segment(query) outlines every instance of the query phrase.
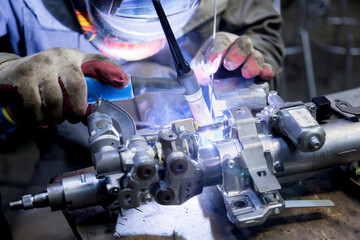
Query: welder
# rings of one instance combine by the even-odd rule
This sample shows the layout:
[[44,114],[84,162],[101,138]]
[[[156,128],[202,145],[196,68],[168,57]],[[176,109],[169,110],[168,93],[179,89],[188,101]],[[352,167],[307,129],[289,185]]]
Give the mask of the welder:
[[[41,1],[26,0],[18,2],[6,1],[0,10],[0,36],[7,36],[16,55],[1,53],[0,58],[0,104],[14,103],[18,108],[18,114],[29,123],[41,125],[57,124],[66,119],[72,122],[78,122],[84,115],[87,107],[86,98],[86,87],[83,75],[91,76],[120,88],[125,87],[130,79],[125,73],[146,76],[174,76],[174,71],[168,49],[164,48],[166,42],[151,1]],[[278,32],[281,22],[279,14],[271,1],[260,2],[254,1],[218,1],[218,32],[214,40],[211,36],[214,7],[213,1],[186,0],[188,1],[166,1],[162,3],[171,25],[185,55],[190,60],[199,82],[203,85],[207,85],[212,74],[222,65],[230,72],[240,67],[244,78],[258,77],[265,80],[271,79],[280,68],[283,55],[282,43]],[[172,97],[165,93],[167,106],[161,105],[164,113],[171,111],[166,122],[190,115],[181,96]],[[147,111],[147,118],[153,117],[149,108],[149,96],[145,96],[146,103],[142,104],[143,99],[138,100],[142,112]],[[164,119],[161,109],[156,109],[157,115]],[[152,101],[160,101],[160,94],[156,94]],[[113,60],[99,55],[90,55],[93,53],[106,55]]]
[[[110,1],[90,0],[20,0],[2,0],[0,14],[0,106],[14,104],[16,111],[16,119],[25,125],[50,126],[62,123],[65,119],[74,124],[84,119],[88,106],[86,99],[87,91],[84,75],[92,77],[118,88],[125,88],[129,82],[129,74],[147,77],[177,77],[164,34],[151,1],[147,0],[114,0]],[[284,54],[284,49],[279,30],[282,22],[279,10],[274,2],[270,0],[259,1],[247,0],[217,0],[217,10],[216,35],[213,39],[214,0],[163,0],[161,2],[185,58],[191,65],[200,84],[206,86],[210,81],[210,76],[222,66],[228,71],[239,70],[244,78],[257,78],[267,81],[280,71]],[[138,111],[138,120],[152,121],[159,124],[169,123],[174,120],[192,116],[183,95],[161,93],[142,95],[136,99]],[[77,134],[77,141],[84,139],[82,145],[87,146],[87,129],[77,130],[79,126],[65,123],[57,127],[57,133],[68,139],[72,132]]]

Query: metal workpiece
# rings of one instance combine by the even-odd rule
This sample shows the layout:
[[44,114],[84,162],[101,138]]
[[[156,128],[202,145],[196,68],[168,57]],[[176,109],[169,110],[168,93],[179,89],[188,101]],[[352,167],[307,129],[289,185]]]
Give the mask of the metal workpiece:
[[157,172],[150,178],[144,180],[144,179],[138,177],[134,169],[133,169],[122,179],[121,186],[121,190],[118,195],[118,200],[120,208],[127,209],[134,208],[140,206],[140,202],[147,202],[151,200],[152,196],[149,192],[149,189],[151,185],[156,183],[159,180]]
[[146,92],[163,92],[179,94],[183,94],[185,91],[185,89],[176,78],[163,78],[157,77],[149,78],[145,78],[137,76],[131,76],[132,85],[133,85],[134,96],[139,96],[145,93]]
[[139,178],[143,180],[147,180],[152,178],[157,172],[156,166],[155,163],[154,158],[150,156],[150,155],[143,151],[140,151],[135,154],[134,159],[134,167],[135,175]]
[[[89,145],[94,164],[95,172],[66,177],[58,182],[49,184],[45,193],[24,196],[21,200],[12,202],[10,206],[14,209],[50,206],[52,210],[67,209],[71,210],[96,205],[109,206],[117,201],[120,208],[127,209],[139,207],[141,203],[149,203],[154,198],[156,202],[162,205],[179,205],[202,192],[204,187],[217,185],[221,192],[230,221],[240,228],[262,224],[269,216],[280,213],[285,207],[285,203],[278,191],[282,187],[278,184],[290,176],[312,172],[339,165],[357,163],[360,158],[360,123],[357,118],[330,120],[320,125],[316,122],[316,108],[313,103],[307,104],[300,102],[285,102],[273,91],[268,98],[270,104],[254,117],[250,108],[244,106],[231,109],[223,122],[196,128],[193,119],[185,119],[173,122],[170,129],[163,129],[151,136],[151,141],[147,141],[147,136],[135,135],[135,131],[127,132],[126,142],[122,141],[118,130],[114,128],[113,121],[120,121],[104,113],[96,112],[88,117],[89,135]],[[206,131],[213,131],[219,134],[214,141],[215,135],[210,136],[205,145],[201,141],[201,134]]]
[[197,141],[193,133],[186,131],[181,131],[183,128],[180,126],[178,126],[179,132],[175,132],[171,130],[166,130],[159,133],[159,141],[161,145],[162,153],[162,159],[166,160],[170,154],[171,154],[176,151],[179,151],[184,153],[194,159],[198,159],[198,149],[199,147]]
[[304,106],[298,106],[279,110],[277,114],[277,119],[273,118],[273,123],[278,131],[283,135],[289,138],[296,146],[300,150],[306,152],[310,152],[319,150],[323,145],[325,141],[325,133],[323,129],[314,118],[310,113],[308,109]]
[[159,141],[162,147],[162,158],[165,159],[175,150],[175,151],[179,148],[177,147],[181,147],[181,141],[178,137],[178,136],[174,131],[170,130],[164,130],[159,133]]
[[123,167],[121,163],[119,151],[114,149],[114,150],[103,151],[94,153],[92,155],[94,156],[92,157],[94,164],[94,166],[96,170],[96,175],[99,177],[104,177],[110,174],[122,173],[123,171]]
[[224,196],[224,200],[228,215],[229,220],[237,226],[235,227],[242,228],[249,227],[259,225],[264,223],[268,217],[272,215],[281,213],[285,207],[285,203],[281,196],[277,191],[271,192],[261,195],[249,188],[240,195],[236,196]]
[[[131,116],[125,111],[114,104],[108,101],[104,100],[100,98],[95,104],[91,105],[91,110],[93,113],[88,118],[88,125],[90,126],[89,131],[90,137],[94,130],[99,128],[96,123],[97,117],[95,117],[98,113],[107,115],[112,120],[116,122],[121,129],[116,129],[120,134],[120,143],[125,144],[132,136],[136,134],[136,128],[135,123]],[[89,123],[89,120],[94,122],[94,124]],[[93,114],[97,114],[94,117]]]
[[199,151],[199,161],[202,165],[204,169],[204,187],[216,185],[222,183],[222,169],[219,151],[218,150],[215,146],[207,146],[209,147],[200,148]]
[[106,197],[108,194],[106,186],[106,179],[102,178],[98,179],[94,173],[87,173],[64,178],[63,178],[61,182],[50,184],[47,187],[47,191],[49,199],[50,208],[54,211],[64,209],[70,209],[68,210],[83,208],[89,206],[100,205],[105,202]]
[[122,165],[125,166],[125,171],[130,171],[134,164],[137,167],[147,163],[150,164],[155,164],[155,159],[154,161],[155,153],[151,146],[149,146],[145,138],[141,136],[137,135],[134,135],[130,140],[128,144],[127,149],[123,151],[121,151],[121,157]]
[[282,163],[284,167],[283,172],[277,172],[275,176],[280,177],[316,171],[343,164],[347,164],[359,161],[360,157],[360,123],[349,119],[338,119],[321,125],[325,132],[326,136],[326,140],[322,148],[315,152],[303,152],[293,146],[291,142],[280,137],[268,136],[262,136],[261,139],[264,150],[270,152],[275,163],[277,161]]
[[118,150],[120,146],[120,139],[119,134],[112,124],[112,119],[108,115],[97,112],[95,112],[88,117],[89,139],[89,146],[92,157],[93,163],[96,170],[97,177],[103,177],[109,174],[122,172],[120,157]]
[[159,142],[161,145],[162,152],[161,157],[164,160],[165,174],[164,178],[160,180],[158,185],[155,186],[154,192],[155,200],[159,203],[165,205],[178,205],[183,203],[196,195],[201,193],[204,185],[204,169],[201,163],[197,162],[198,156],[198,145],[194,134],[189,131],[186,130],[189,123],[188,121],[173,123],[173,129],[177,131],[167,130],[159,132]]
[[43,192],[45,193],[35,194],[34,196],[30,195],[32,194],[24,195],[21,200],[10,202],[9,206],[11,210],[17,210],[22,209],[27,210],[35,208],[38,208],[49,207],[49,201],[48,194],[47,192]]
[[285,101],[278,95],[276,91],[270,91],[267,98],[268,104],[271,105],[279,107],[285,104]]
[[[222,185],[223,189],[222,190],[227,194],[231,195],[232,193],[237,194],[241,191],[241,178],[243,174],[239,165],[240,161],[234,160],[239,158],[242,147],[237,139],[231,139],[227,140],[216,141],[214,145],[215,145],[217,151],[214,153],[218,153],[222,171],[221,174],[228,173],[223,175],[223,180],[224,184]],[[201,162],[206,162],[207,160],[202,159]],[[215,156],[210,156],[212,160]],[[241,166],[244,167],[244,164]]]
[[177,132],[181,132],[196,133],[197,130],[196,129],[194,119],[191,118],[179,120],[172,122],[172,123],[171,127],[172,131]]
[[106,186],[108,181],[104,178],[98,179],[94,173],[87,173],[63,178],[60,182],[48,184],[46,192],[34,195],[25,195],[21,200],[10,203],[10,208],[14,210],[17,209],[24,209],[26,210],[34,208],[50,207],[52,211],[67,209],[72,210],[90,206],[101,205],[106,206],[114,201],[114,198],[109,195]]
[[239,77],[230,78],[222,79],[218,81],[214,81],[212,92],[213,91],[212,101],[213,103],[213,110],[215,117],[219,116],[223,116],[227,110],[243,106],[247,106],[254,113],[260,112],[267,104],[266,98],[269,92],[269,84],[266,82],[259,83],[255,83],[254,79],[243,79]]
[[304,104],[301,102],[285,102],[280,98],[275,91],[271,91],[268,97],[268,101],[270,105],[265,108],[268,110],[264,110],[257,116],[263,120],[265,124],[269,124],[267,132],[271,132],[271,128],[274,127],[282,135],[290,139],[295,146],[302,151],[307,152],[311,152],[319,150],[325,142],[325,132],[316,120],[316,107],[314,103],[308,103]]
[[113,126],[111,118],[107,115],[101,113],[95,112],[88,117],[89,141],[90,151],[94,153],[99,152],[112,150],[117,149],[120,145],[120,139],[119,134]]
[[155,160],[155,154],[152,148],[147,143],[144,137],[136,135],[134,135],[129,142],[126,150],[121,152],[121,159],[122,163],[125,168],[126,174],[121,183],[121,190],[118,197],[120,207],[127,209],[140,206],[141,201],[147,202],[151,200],[152,197],[149,192],[149,189],[151,185],[159,181],[159,177]]
[[204,183],[204,170],[202,165],[198,162],[190,158],[182,152],[173,152],[168,158],[165,163],[166,167],[165,177],[159,184],[155,190],[155,199],[159,204],[166,205],[179,205],[185,202],[191,198],[201,193],[203,189]]
[[342,112],[346,113],[351,114],[358,117],[360,116],[360,108],[359,106],[357,107],[352,106],[351,104],[345,101],[337,101],[335,104],[338,109]]
[[239,108],[233,109],[232,108],[231,113],[236,125],[232,126],[232,137],[238,139],[242,146],[241,153],[239,156],[240,158],[246,165],[245,165],[249,172],[259,192],[261,193],[280,189],[280,185],[273,173],[269,168],[267,159],[265,158],[264,151],[262,144],[259,137],[259,130],[261,132],[260,123],[257,119],[253,117],[250,111],[247,107],[243,107]]

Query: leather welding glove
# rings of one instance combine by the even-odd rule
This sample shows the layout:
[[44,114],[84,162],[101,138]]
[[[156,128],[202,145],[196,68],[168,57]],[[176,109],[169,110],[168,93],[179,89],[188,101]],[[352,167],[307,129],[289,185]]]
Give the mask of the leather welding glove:
[[260,52],[254,49],[252,41],[248,36],[239,36],[231,33],[223,32],[218,32],[213,40],[212,36],[203,44],[192,61],[191,66],[195,73],[198,80],[201,85],[205,86],[209,84],[210,80],[209,75],[216,73],[222,64],[227,71],[233,71],[240,67],[242,76],[247,79],[257,77],[263,80],[270,80],[274,75],[271,65],[264,63],[264,57]]
[[58,124],[62,122],[66,119],[72,123],[80,122],[85,116],[88,105],[87,100],[87,88],[84,75],[95,78],[101,81],[120,89],[126,87],[129,82],[129,77],[124,73],[123,69],[114,62],[104,56],[96,54],[88,54],[77,49],[54,48],[36,54],[21,58],[13,54],[0,53],[0,105],[14,104],[16,108],[16,118],[19,122],[42,125],[54,124]]

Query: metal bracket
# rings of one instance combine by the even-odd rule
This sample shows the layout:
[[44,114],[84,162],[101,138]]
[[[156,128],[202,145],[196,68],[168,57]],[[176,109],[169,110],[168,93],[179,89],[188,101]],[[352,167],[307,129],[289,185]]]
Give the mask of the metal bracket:
[[352,115],[359,116],[360,114],[360,106],[356,107],[354,107],[349,103],[345,101],[337,101],[336,103],[336,107],[341,111],[345,113],[354,114]]
[[107,115],[117,122],[120,127],[121,125],[121,129],[117,129],[121,134],[122,140],[122,144],[125,144],[127,140],[131,139],[132,136],[136,134],[136,127],[134,121],[130,115],[124,110],[118,107],[112,103],[103,99],[99,98],[97,102],[93,105],[93,107],[92,111],[96,111]]
[[245,162],[251,176],[259,192],[262,193],[274,190],[280,189],[281,187],[273,172],[269,170],[267,161],[264,156],[264,152],[261,141],[258,136],[256,124],[256,120],[252,115],[250,111],[247,107],[242,107],[240,108],[232,109],[231,112],[232,115],[235,120],[235,126],[232,126],[236,132],[238,138],[243,148],[241,152],[241,159]]

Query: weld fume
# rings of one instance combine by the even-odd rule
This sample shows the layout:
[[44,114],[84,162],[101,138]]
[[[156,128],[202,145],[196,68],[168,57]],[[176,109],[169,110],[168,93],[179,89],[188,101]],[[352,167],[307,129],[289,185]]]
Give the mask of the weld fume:
[[193,118],[189,107],[182,94],[157,93],[153,93],[151,96],[153,104],[152,107],[148,108],[145,113],[145,121],[151,124],[158,125],[169,125],[172,121],[188,118]]

